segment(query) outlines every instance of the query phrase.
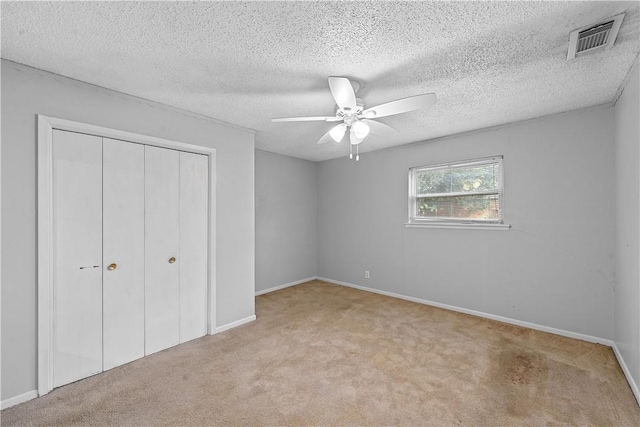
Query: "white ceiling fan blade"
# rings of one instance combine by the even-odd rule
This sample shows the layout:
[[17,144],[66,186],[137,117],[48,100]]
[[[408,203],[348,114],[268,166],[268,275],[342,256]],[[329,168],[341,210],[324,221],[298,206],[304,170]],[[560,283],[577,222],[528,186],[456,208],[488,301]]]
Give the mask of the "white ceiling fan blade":
[[327,121],[329,122],[342,120],[340,118],[333,116],[334,117],[328,116],[318,116],[316,117],[300,117],[278,118],[272,118],[271,121],[274,122],[288,122],[309,121]]
[[383,123],[372,120],[364,119],[360,121],[365,123],[369,126],[371,134],[384,137],[391,137],[396,135],[400,132],[394,128]]
[[436,103],[436,94],[430,93],[405,98],[389,102],[373,107],[369,108],[362,113],[362,116],[369,118],[375,118],[404,113],[425,108]]
[[353,87],[348,79],[343,77],[329,77],[328,79],[329,87],[338,107],[344,111],[348,111],[355,110],[356,106],[356,96]]
[[327,143],[332,142],[334,141],[330,134],[331,130],[327,132],[318,140],[317,144],[323,144]]

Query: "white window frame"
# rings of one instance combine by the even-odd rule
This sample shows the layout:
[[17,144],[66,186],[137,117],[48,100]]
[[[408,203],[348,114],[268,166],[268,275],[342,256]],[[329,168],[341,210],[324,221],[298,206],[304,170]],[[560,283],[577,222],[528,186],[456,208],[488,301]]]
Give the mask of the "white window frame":
[[[510,225],[504,224],[504,179],[503,156],[494,156],[492,157],[431,165],[413,167],[409,169],[408,180],[408,220],[404,227],[435,228],[466,229],[482,229],[505,230],[510,229]],[[457,193],[443,193],[433,194],[432,197],[453,197],[458,196],[495,194],[499,197],[500,218],[494,219],[440,218],[435,218],[415,217],[417,200],[416,187],[416,177],[419,172],[446,169],[455,169],[497,163],[499,166],[499,174],[498,179],[499,189],[495,191],[476,192],[472,193],[465,192]]]

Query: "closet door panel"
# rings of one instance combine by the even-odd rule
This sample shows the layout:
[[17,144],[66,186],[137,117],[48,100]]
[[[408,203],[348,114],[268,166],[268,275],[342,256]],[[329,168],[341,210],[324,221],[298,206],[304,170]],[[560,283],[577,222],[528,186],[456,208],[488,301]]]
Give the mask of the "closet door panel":
[[179,343],[179,268],[181,261],[179,255],[179,151],[147,146],[145,150],[145,354],[151,354]]
[[203,155],[181,152],[180,157],[180,342],[184,342],[207,334],[207,281],[208,273],[207,269],[208,249],[208,157]]
[[102,138],[76,133],[53,130],[53,223],[54,243],[53,292],[54,315],[53,324],[53,376],[54,388],[102,371],[102,271],[101,267],[102,253]]
[[107,370],[144,356],[144,276],[145,272],[144,233],[145,190],[144,167],[144,145],[108,139],[103,140],[103,335],[103,369]]

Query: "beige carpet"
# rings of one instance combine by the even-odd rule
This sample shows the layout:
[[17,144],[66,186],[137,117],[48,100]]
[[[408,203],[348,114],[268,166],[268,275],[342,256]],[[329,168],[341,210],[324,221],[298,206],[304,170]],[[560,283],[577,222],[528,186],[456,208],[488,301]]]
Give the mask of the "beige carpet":
[[205,337],[60,388],[43,397],[2,411],[2,425],[409,425],[464,425],[485,426],[508,425],[599,425],[640,426],[640,411],[610,348],[316,281],[257,297],[257,321],[215,336]]

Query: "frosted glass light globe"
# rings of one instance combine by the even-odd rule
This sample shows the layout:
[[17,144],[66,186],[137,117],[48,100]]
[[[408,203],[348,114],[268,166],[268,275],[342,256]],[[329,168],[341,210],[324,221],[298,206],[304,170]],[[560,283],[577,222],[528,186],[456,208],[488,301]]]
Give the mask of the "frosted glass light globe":
[[351,129],[355,136],[359,139],[363,139],[368,135],[370,130],[369,126],[366,123],[360,121],[354,122],[351,127]]
[[340,124],[331,129],[329,133],[332,139],[336,142],[340,142],[342,139],[346,130],[346,125],[344,124]]

